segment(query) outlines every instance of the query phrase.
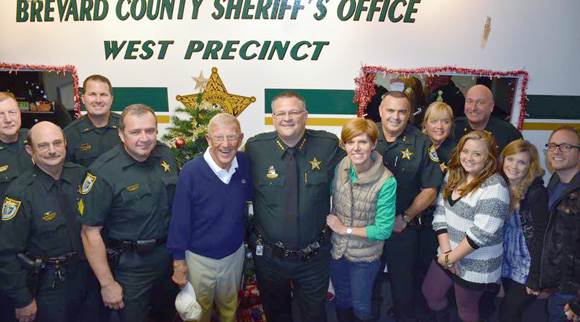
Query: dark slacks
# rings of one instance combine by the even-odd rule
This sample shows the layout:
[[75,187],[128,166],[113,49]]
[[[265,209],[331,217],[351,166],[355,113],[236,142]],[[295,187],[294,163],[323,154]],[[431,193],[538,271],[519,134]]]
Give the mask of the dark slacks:
[[505,294],[500,306],[500,321],[505,322],[515,322],[522,321],[522,315],[524,310],[533,303],[536,297],[527,294],[525,285],[524,285],[507,278],[502,280],[502,282]]
[[415,230],[406,229],[401,233],[393,233],[392,237],[385,242],[384,255],[388,269],[388,273],[395,311],[399,316],[401,321],[414,320],[414,306],[413,302],[414,296],[414,280],[415,282],[414,270],[416,263],[419,232]]
[[99,321],[99,313],[101,306],[98,297],[99,288],[95,278],[90,270],[87,262],[83,261],[79,265],[76,270],[67,270],[65,281],[61,281],[55,274],[55,268],[50,266],[43,270],[40,278],[36,300],[38,308],[37,321],[41,322],[50,321],[60,322]]
[[178,292],[178,288],[171,282],[172,266],[171,258],[166,249],[166,245],[164,244],[156,247],[154,251],[148,254],[141,254],[135,251],[126,251],[120,257],[114,272],[114,278],[123,288],[125,308],[114,313],[118,315],[121,322],[144,322],[149,321],[151,315],[155,321],[164,321],[171,320],[175,313],[174,304],[175,298]]
[[[329,282],[329,271],[330,261],[329,244],[320,249],[319,254],[306,261],[302,261],[295,258],[276,258],[266,253],[262,256],[257,256],[254,252],[254,258],[259,290],[267,320],[271,322],[292,322],[292,297],[296,298],[300,311],[302,322],[323,322],[327,320],[325,307],[326,303],[326,298]],[[293,289],[290,287],[293,282]]]

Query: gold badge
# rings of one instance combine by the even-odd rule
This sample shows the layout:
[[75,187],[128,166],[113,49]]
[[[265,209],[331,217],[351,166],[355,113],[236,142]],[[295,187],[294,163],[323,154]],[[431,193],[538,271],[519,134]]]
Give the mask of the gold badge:
[[78,202],[78,211],[81,216],[84,216],[85,213],[84,212],[85,208],[84,210],[84,203],[82,198],[80,198]]
[[322,163],[323,162],[319,160],[315,157],[312,157],[314,158],[310,161],[309,162],[311,165],[311,170],[316,170],[314,169],[321,170],[320,166]]
[[274,167],[275,166],[270,166],[270,167],[267,174],[266,175],[267,178],[272,179],[276,179],[278,176]]
[[131,192],[136,191],[140,189],[140,185],[137,183],[138,184],[134,184],[130,186],[126,187],[127,190]]
[[4,172],[9,169],[9,165],[3,165],[5,166],[1,166],[0,169],[0,173]]
[[87,174],[84,181],[83,182],[80,193],[81,195],[85,195],[89,193],[92,189],[96,181],[97,177],[89,173],[87,173]]
[[442,172],[445,172],[448,168],[448,166],[444,163],[440,163],[440,168]]
[[402,156],[402,160],[403,159],[411,160],[412,155],[413,157],[413,152],[408,149],[410,148],[405,149],[407,150],[401,151]]
[[9,197],[6,197],[3,204],[2,209],[2,221],[7,221],[13,219],[16,215],[18,211],[21,204],[21,201],[13,199]]
[[162,168],[163,166],[164,172],[169,172],[171,171],[170,166],[165,160],[163,160],[160,165],[161,165]]
[[431,161],[438,163],[440,162],[440,159],[439,159],[434,145],[432,145],[428,150],[428,154]]
[[46,222],[54,220],[56,217],[56,212],[52,211],[51,211],[44,213],[41,219]]
[[83,143],[80,147],[80,150],[84,152],[88,151],[92,148],[90,144],[86,143],[84,145]]

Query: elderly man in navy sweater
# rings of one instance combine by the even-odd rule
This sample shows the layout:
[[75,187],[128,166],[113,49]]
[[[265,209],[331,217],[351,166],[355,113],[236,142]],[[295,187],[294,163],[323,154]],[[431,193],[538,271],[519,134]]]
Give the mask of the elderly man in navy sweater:
[[238,120],[230,114],[222,113],[213,117],[209,124],[209,134],[205,136],[209,146],[204,154],[186,163],[182,169],[176,191],[168,237],[168,251],[173,254],[174,266],[173,281],[182,288],[189,281],[195,290],[197,299],[203,311],[201,321],[209,322],[214,303],[221,322],[234,321],[237,308],[239,287],[243,268],[245,220],[247,200],[251,200],[251,186],[249,170],[249,161],[246,155],[238,150],[243,138]]

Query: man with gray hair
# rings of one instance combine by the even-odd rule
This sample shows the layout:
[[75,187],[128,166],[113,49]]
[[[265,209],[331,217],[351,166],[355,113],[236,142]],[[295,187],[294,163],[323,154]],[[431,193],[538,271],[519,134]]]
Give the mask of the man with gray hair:
[[[99,157],[89,168],[80,190],[80,196],[78,204],[78,218],[82,225],[81,236],[87,259],[99,282],[104,305],[112,310],[119,310],[122,321],[148,321],[150,304],[162,316],[170,316],[172,312],[174,295],[163,294],[170,289],[170,257],[166,249],[167,231],[178,174],[178,170],[173,154],[170,149],[156,140],[157,130],[157,121],[153,110],[144,104],[133,104],[126,107],[119,120],[119,129],[118,133],[122,143]],[[106,246],[100,233],[106,225]]]
[[204,154],[186,163],[180,174],[175,196],[168,238],[168,248],[173,257],[174,268],[173,281],[182,288],[189,280],[195,291],[197,300],[202,308],[201,322],[210,322],[215,301],[218,319],[222,322],[235,322],[240,282],[243,268],[245,227],[247,201],[251,200],[250,166],[248,157],[242,152],[238,151],[243,138],[238,120],[232,114],[222,113],[215,116],[210,120],[206,137],[208,147]]

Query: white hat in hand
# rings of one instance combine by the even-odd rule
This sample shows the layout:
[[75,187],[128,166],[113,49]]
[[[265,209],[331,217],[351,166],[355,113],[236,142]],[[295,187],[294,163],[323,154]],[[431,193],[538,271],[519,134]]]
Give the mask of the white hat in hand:
[[180,292],[177,296],[175,301],[175,305],[176,309],[180,316],[184,321],[198,321],[201,317],[202,310],[196,299],[196,296],[193,287],[189,281],[184,288]]

